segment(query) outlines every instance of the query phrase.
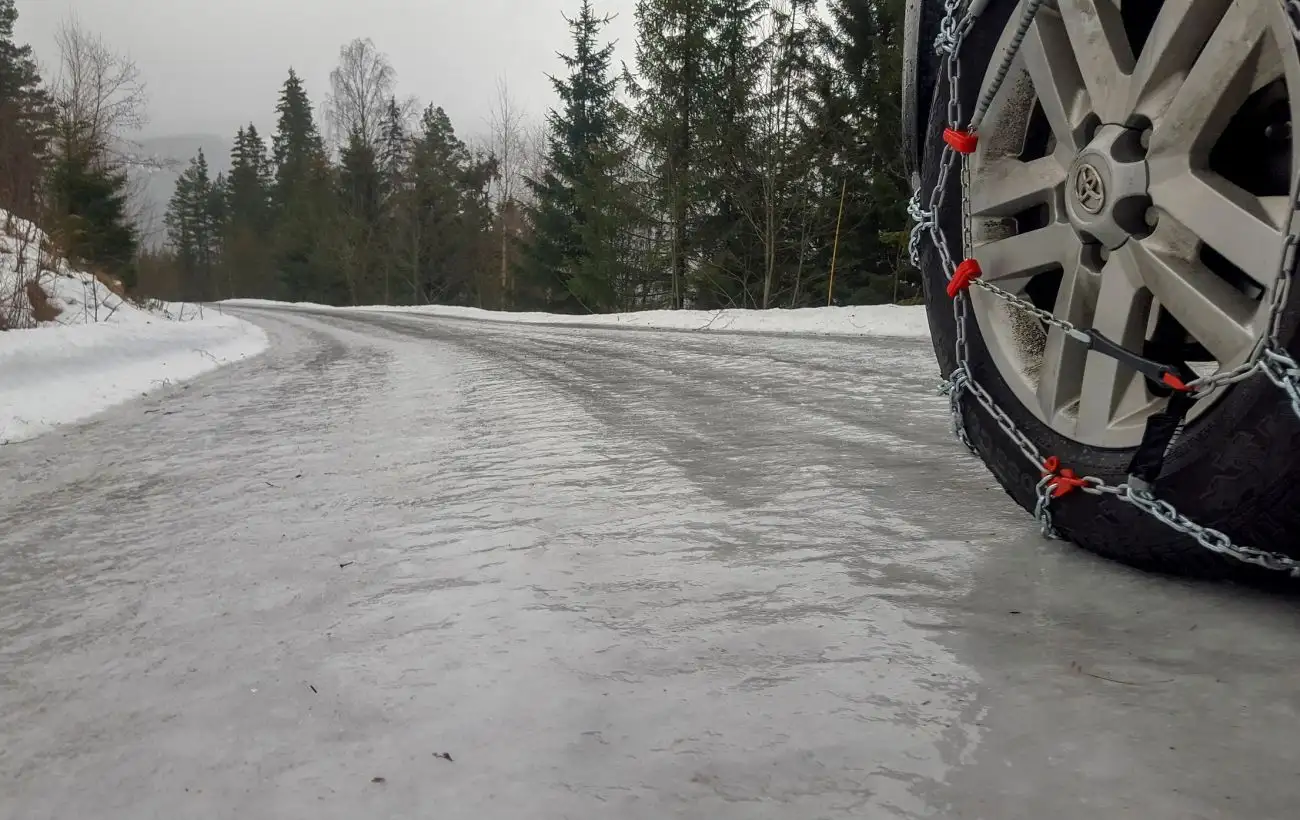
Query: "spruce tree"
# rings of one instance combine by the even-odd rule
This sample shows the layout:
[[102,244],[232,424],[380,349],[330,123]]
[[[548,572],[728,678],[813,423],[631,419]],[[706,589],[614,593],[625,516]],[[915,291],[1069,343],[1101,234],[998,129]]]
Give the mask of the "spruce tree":
[[269,228],[271,178],[270,173],[270,164],[265,144],[258,133],[255,126],[250,124],[247,128],[239,128],[231,154],[231,169],[229,177],[229,209],[232,222],[243,224],[265,231]]
[[763,0],[733,0],[708,4],[703,24],[710,34],[700,64],[702,94],[700,99],[695,168],[699,183],[694,189],[701,202],[688,204],[698,216],[698,231],[694,241],[701,264],[694,288],[696,308],[756,307],[767,241],[774,228],[763,208],[766,190],[759,132],[763,110],[759,80],[770,73],[768,43],[759,41],[758,22],[768,4]]
[[351,302],[355,304],[370,300],[378,276],[376,271],[383,202],[382,196],[383,180],[374,148],[367,142],[359,130],[353,130],[340,156],[338,196],[338,229],[335,236],[337,251]]
[[66,256],[74,262],[95,268],[116,277],[129,289],[135,287],[136,277],[135,257],[138,246],[138,231],[129,218],[127,190],[129,182],[126,172],[114,169],[95,167],[82,155],[58,157],[51,169],[50,187],[54,203],[55,236]]
[[719,12],[717,0],[638,0],[636,8],[637,43],[636,60],[639,82],[628,86],[636,102],[640,141],[647,148],[654,209],[658,211],[666,241],[663,251],[668,272],[672,307],[682,308],[687,298],[689,272],[700,251],[698,240],[701,202],[705,201],[700,179],[703,148],[699,140],[701,125],[709,102],[708,57],[711,50],[710,34]]
[[390,98],[382,123],[380,139],[376,158],[380,173],[382,209],[380,234],[378,241],[381,301],[386,304],[391,303],[398,293],[397,282],[405,245],[403,233],[411,218],[409,176],[411,141],[405,112],[395,98]]
[[836,299],[845,303],[876,303],[919,296],[919,278],[907,267],[905,249],[906,205],[910,192],[901,154],[901,122],[897,90],[901,81],[904,0],[831,0],[829,22],[820,36],[824,57],[819,67],[815,128],[822,142],[823,215],[819,268],[828,268],[834,240],[834,219],[842,187],[846,192],[837,266]]
[[237,296],[270,297],[276,294],[271,250],[268,246],[273,233],[270,208],[271,168],[266,146],[255,126],[239,129],[231,154],[231,171],[225,187],[227,217],[223,234],[222,265],[224,269],[223,277],[232,293]]
[[281,281],[281,292],[288,299],[340,304],[347,300],[347,289],[329,253],[329,226],[334,207],[331,173],[322,138],[313,117],[311,103],[299,78],[291,68],[279,98],[277,129],[273,139],[274,182],[271,196],[275,227],[275,260]]
[[477,276],[487,269],[476,253],[485,246],[491,217],[487,202],[487,189],[496,168],[492,160],[474,156],[458,136],[445,112],[439,107],[430,106],[425,110],[412,151],[410,170],[411,221],[404,226],[408,253],[405,265],[412,299],[418,303],[475,304],[478,300]]
[[0,0],[0,206],[17,212],[28,218],[35,218],[51,118],[50,100],[43,88],[31,47],[17,44],[14,39],[14,29],[18,16],[15,0]]
[[[198,300],[213,300],[230,294],[230,284],[220,282],[216,275],[221,254],[228,191],[225,179],[212,180],[205,156],[201,150],[179,178],[165,218],[169,240],[176,254],[180,276],[189,297]],[[222,293],[224,283],[226,292]]]
[[622,155],[616,78],[610,75],[613,44],[600,45],[600,37],[610,18],[597,16],[590,0],[584,0],[577,17],[569,21],[575,51],[562,57],[570,75],[551,79],[561,105],[548,113],[547,154],[542,175],[525,180],[535,199],[528,211],[533,231],[522,262],[520,278],[550,308],[576,312],[609,309],[617,306],[621,263],[620,234],[632,209],[628,207],[627,190],[619,177]]

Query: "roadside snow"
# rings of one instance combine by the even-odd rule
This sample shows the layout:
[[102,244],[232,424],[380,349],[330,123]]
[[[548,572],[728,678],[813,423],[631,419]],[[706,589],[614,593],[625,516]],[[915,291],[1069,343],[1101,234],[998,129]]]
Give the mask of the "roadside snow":
[[218,367],[256,355],[267,347],[267,338],[259,328],[241,320],[209,311],[204,318],[181,322],[164,319],[136,324],[70,326],[53,329],[10,331],[0,335],[0,443],[33,438],[57,426],[84,420],[107,408],[154,390],[202,375]]
[[[92,274],[76,271],[48,254],[46,237],[33,225],[0,212],[0,320],[12,330],[0,331],[0,444],[33,438],[59,425],[81,421],[119,403],[263,352],[269,343],[263,331],[252,324],[209,308],[156,302],[142,306],[123,299]],[[46,309],[58,312],[51,318],[34,307],[28,297],[28,286],[34,282],[48,301]]]
[[473,308],[438,306],[372,306],[352,308],[339,308],[307,303],[286,303],[261,300],[232,300],[222,304],[256,306],[307,307],[320,310],[410,313],[456,318],[528,324],[564,325],[727,332],[795,333],[808,335],[875,336],[929,338],[929,328],[924,307],[905,307],[892,305],[762,310],[677,311],[661,310],[616,314],[588,315],[570,315],[492,311]]

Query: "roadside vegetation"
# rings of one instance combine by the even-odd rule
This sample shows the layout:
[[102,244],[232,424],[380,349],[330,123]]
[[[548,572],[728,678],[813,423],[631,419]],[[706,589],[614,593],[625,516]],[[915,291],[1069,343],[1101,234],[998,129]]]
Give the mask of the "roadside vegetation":
[[639,0],[635,11],[637,39],[619,64],[598,3],[580,0],[566,13],[573,38],[554,84],[556,105],[545,113],[523,111],[501,82],[487,133],[461,134],[441,108],[401,94],[396,71],[378,45],[364,38],[345,45],[327,87],[315,91],[291,68],[281,88],[274,132],[266,136],[250,124],[236,133],[229,172],[215,175],[201,152],[183,173],[167,212],[165,246],[143,244],[130,212],[129,138],[146,120],[144,88],[134,64],[73,22],[62,31],[56,76],[42,79],[29,49],[13,42],[14,0],[0,0],[0,206],[43,227],[61,256],[119,282],[126,292],[180,302],[252,297],[333,304],[436,304],[573,313],[692,308],[762,308],[915,302],[920,282],[906,262],[907,184],[900,155],[899,112],[903,0],[832,0],[821,13],[815,0]]

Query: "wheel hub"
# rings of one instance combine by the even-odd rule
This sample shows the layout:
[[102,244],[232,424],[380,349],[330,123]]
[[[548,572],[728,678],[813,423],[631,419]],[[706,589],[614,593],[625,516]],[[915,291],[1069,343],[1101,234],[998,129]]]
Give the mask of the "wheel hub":
[[1143,219],[1150,202],[1148,191],[1150,177],[1141,143],[1141,131],[1112,124],[1101,127],[1070,168],[1066,186],[1065,207],[1070,222],[1085,243],[1098,243],[1110,250],[1118,249],[1133,236],[1143,232]]

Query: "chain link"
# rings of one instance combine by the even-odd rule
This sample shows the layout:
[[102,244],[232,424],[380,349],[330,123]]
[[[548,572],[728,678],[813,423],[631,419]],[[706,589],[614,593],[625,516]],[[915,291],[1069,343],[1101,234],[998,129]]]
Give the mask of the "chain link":
[[[1243,381],[1261,372],[1285,392],[1300,419],[1300,365],[1283,348],[1280,337],[1282,319],[1300,251],[1300,236],[1293,231],[1286,237],[1271,298],[1268,324],[1247,361],[1237,367],[1195,380],[1188,385],[1197,396]],[[1252,547],[1237,545],[1223,532],[1197,524],[1167,502],[1156,498],[1148,489],[1127,484],[1111,485],[1095,477],[1079,479],[1084,494],[1114,497],[1146,513],[1214,553],[1300,578],[1300,560]],[[963,398],[973,398],[1029,461],[1039,470],[1046,470],[1042,452],[1015,423],[974,376],[970,363],[967,330],[971,293],[963,289],[954,299],[956,368],[942,389],[950,398],[954,434],[973,454],[976,450],[966,429]],[[951,279],[956,266],[939,219],[958,153],[950,146],[943,151],[927,210],[920,188],[915,191],[907,211],[914,222],[908,247],[915,267],[919,268],[922,239],[928,234],[946,278]],[[984,4],[983,0],[944,0],[945,13],[933,45],[949,84],[948,125],[955,130],[963,127],[960,97],[962,45]],[[1044,0],[1027,0],[1012,40],[1000,60],[991,87],[979,101],[966,130],[976,131],[1003,82]],[[975,278],[972,285],[1086,344],[1090,337],[1077,326],[990,282]],[[1060,538],[1053,522],[1054,475],[1048,471],[1036,486],[1035,516],[1045,537]],[[962,255],[968,257],[974,253],[968,191],[970,186],[968,158],[962,154]],[[1282,0],[1294,37],[1300,44],[1300,0]],[[1300,198],[1300,169],[1291,189]],[[1293,201],[1293,215],[1300,211],[1300,201]]]
[[1199,545],[1215,553],[1271,570],[1288,572],[1293,577],[1300,578],[1300,562],[1287,556],[1258,549],[1253,547],[1236,545],[1229,536],[1217,530],[1199,525],[1179,512],[1169,503],[1155,498],[1148,491],[1135,489],[1127,485],[1121,485],[1118,489],[1117,497],[1129,504],[1148,513],[1172,529],[1193,537]]
[[933,216],[932,212],[924,210],[919,189],[913,194],[908,206],[908,214],[914,224],[910,232],[909,243],[909,252],[911,263],[914,268],[920,269],[920,251],[923,234],[931,229]]
[[1061,540],[1060,534],[1055,530],[1050,509],[1050,505],[1052,498],[1052,489],[1050,483],[1052,478],[1050,475],[1044,477],[1038,484],[1036,488],[1037,501],[1034,516],[1040,523],[1043,537],[1053,540]]
[[1037,318],[1046,324],[1059,328],[1076,340],[1087,343],[1089,339],[1087,335],[1071,322],[1058,318],[1051,312],[1038,307],[1031,302],[1015,295],[996,285],[981,279],[972,280],[972,285],[981,288],[1014,307]]

